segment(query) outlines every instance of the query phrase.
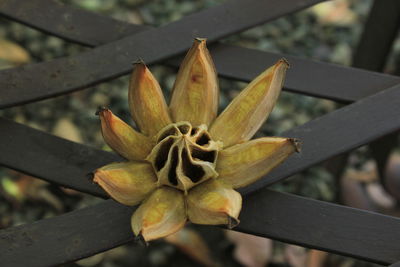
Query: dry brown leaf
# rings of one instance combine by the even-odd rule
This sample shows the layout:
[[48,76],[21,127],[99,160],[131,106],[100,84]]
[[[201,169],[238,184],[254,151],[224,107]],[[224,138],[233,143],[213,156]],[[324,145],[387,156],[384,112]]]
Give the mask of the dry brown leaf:
[[386,209],[390,209],[394,208],[396,204],[396,200],[390,195],[385,191],[381,184],[376,182],[377,183],[371,183],[367,185],[366,186],[366,191],[369,197],[374,203],[382,208]]
[[353,179],[348,178],[344,176],[341,181],[341,197],[344,204],[349,206],[352,207],[367,210],[375,210],[374,206],[368,198],[360,183],[357,181]]
[[290,266],[295,267],[304,267],[306,266],[307,256],[307,250],[304,248],[299,246],[293,245],[287,245],[285,248],[285,257]]
[[236,245],[234,252],[234,258],[243,265],[247,267],[261,267],[266,266],[269,262],[272,256],[272,249],[273,247],[272,240],[265,238],[233,231],[227,230],[225,232],[228,239]]
[[326,259],[329,254],[328,253],[323,251],[311,249],[308,254],[307,262],[306,266],[309,267],[324,267]]
[[166,237],[165,240],[169,243],[175,245],[178,249],[191,258],[197,262],[205,266],[218,266],[211,257],[211,253],[207,245],[201,236],[195,231],[186,227],[173,234]]
[[346,171],[345,176],[350,179],[365,183],[369,183],[374,182],[378,180],[378,174],[376,165],[375,161],[371,160],[364,164],[362,170],[360,170],[350,169]]
[[30,56],[28,52],[23,48],[17,44],[8,40],[0,39],[0,59],[17,65],[28,63],[30,60]]
[[351,24],[356,20],[357,16],[350,8],[349,1],[347,0],[338,0],[336,1],[330,1],[316,5],[311,8],[312,13],[314,13],[320,23],[326,24],[330,24],[339,25],[343,26]]
[[83,143],[83,139],[80,132],[78,128],[70,119],[66,118],[62,118],[57,121],[57,122],[55,126],[54,125],[53,134],[54,134],[58,136],[69,140],[75,142],[79,143]]
[[385,177],[386,187],[387,187],[390,194],[398,200],[400,201],[400,155],[398,154],[392,154],[388,161],[386,174]]

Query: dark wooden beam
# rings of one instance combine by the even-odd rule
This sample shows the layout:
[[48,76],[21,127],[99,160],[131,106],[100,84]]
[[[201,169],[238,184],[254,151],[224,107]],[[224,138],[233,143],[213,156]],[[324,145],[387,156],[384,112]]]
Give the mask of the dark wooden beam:
[[[194,37],[207,37],[210,43],[234,33],[241,31],[306,7],[323,0],[305,0],[301,1],[287,0],[232,0],[218,6],[213,7],[185,17],[180,20],[157,29],[151,29],[101,46],[75,56],[56,59],[45,63],[28,65],[0,72],[0,87],[2,91],[0,102],[2,108],[25,103],[64,94],[75,90],[82,89],[125,74],[131,71],[133,62],[140,58],[149,64],[158,62],[187,51],[191,47]],[[11,5],[16,15],[24,11],[20,4],[26,2],[25,1],[3,1],[0,6]],[[34,5],[30,1],[28,10],[35,10]],[[95,33],[101,33],[104,29],[96,28]],[[39,17],[43,17],[42,9]],[[46,8],[46,12],[52,12]]]
[[[286,57],[292,66],[286,81],[284,90],[333,100],[344,103],[352,102],[375,93],[384,88],[390,87],[400,82],[399,77],[366,71],[280,54],[266,52],[218,43],[210,47],[213,58],[216,64],[219,75],[233,79],[249,82],[268,66],[276,62],[279,58]],[[140,26],[126,23],[85,11],[65,6],[54,1],[42,0],[23,1],[19,0],[7,0],[0,8],[0,14],[35,28],[71,41],[93,47],[111,42],[134,33],[151,29],[147,26]],[[179,67],[182,57],[175,57],[164,62],[170,66]],[[78,21],[92,21],[79,28]],[[109,73],[104,73],[101,79],[107,79]],[[44,13],[38,11],[44,8],[51,11]],[[47,63],[39,63],[39,67]],[[105,29],[99,32],[95,29]],[[40,95],[42,91],[35,92]],[[54,23],[46,23],[50,20]],[[32,8],[34,5],[37,9]]]
[[[317,249],[354,257],[382,264],[390,264],[400,259],[400,219],[378,214],[305,198],[289,194],[267,190],[263,190],[245,198],[242,213],[240,217],[241,222],[236,230]],[[21,266],[52,266],[86,257],[128,242],[134,239],[130,226],[130,218],[135,208],[130,208],[109,200],[100,204],[52,218],[43,220],[30,224],[0,230],[0,260],[3,265],[8,267]]]

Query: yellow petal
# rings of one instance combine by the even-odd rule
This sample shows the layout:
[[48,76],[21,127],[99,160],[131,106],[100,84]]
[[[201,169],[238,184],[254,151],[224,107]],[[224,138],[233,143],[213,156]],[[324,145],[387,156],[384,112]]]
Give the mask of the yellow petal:
[[263,138],[255,139],[244,143],[235,145],[221,151],[220,151],[216,169],[219,174],[218,179],[230,184],[235,188],[243,187],[254,182],[259,178],[271,171],[274,168],[281,163],[294,152],[299,150],[299,144],[297,140],[289,138],[271,137],[265,137]]
[[189,193],[187,197],[187,201],[188,217],[191,222],[199,224],[214,225],[227,225],[230,229],[239,223],[238,218],[242,204],[242,199],[240,194],[234,190],[228,185],[216,179],[212,179],[193,188]]
[[142,201],[148,194],[156,188],[157,178],[153,171],[152,167],[149,163],[131,162],[123,162],[119,163],[112,163],[101,168],[95,171],[93,181],[99,184],[112,198],[121,203],[127,205],[135,205]]
[[143,62],[138,62],[136,65],[131,77],[129,91],[129,103],[131,114],[136,123],[143,134],[149,136],[154,136],[160,130],[171,122],[168,109],[161,89],[157,81]]
[[265,121],[272,110],[279,95],[281,90],[288,65],[287,61],[282,59],[273,66],[262,73],[247,86],[228,106],[217,118],[211,126],[210,133],[214,140],[221,140],[226,148],[227,147],[250,139]]
[[193,126],[197,126],[201,124],[209,125],[216,117],[218,106],[219,89],[217,76],[214,65],[206,45],[205,39],[195,39],[194,44],[188,52],[179,70],[174,86],[170,105],[170,109],[172,117],[175,122],[184,121],[189,121]]
[[187,220],[183,194],[181,191],[167,187],[160,187],[149,196],[134,213],[131,220],[131,225],[135,235],[140,236],[146,241],[148,241],[164,237],[176,232],[184,226]]
[[113,150],[125,158],[131,160],[144,160],[151,151],[153,145],[152,144],[149,138],[139,133],[123,121],[116,116],[108,109],[102,109],[98,111],[101,122],[102,133],[105,141]]

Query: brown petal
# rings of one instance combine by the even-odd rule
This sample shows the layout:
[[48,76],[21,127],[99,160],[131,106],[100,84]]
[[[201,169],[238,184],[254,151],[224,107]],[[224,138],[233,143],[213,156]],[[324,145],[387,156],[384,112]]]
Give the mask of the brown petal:
[[286,60],[282,59],[273,66],[262,73],[256,78],[239,94],[217,118],[211,126],[210,133],[214,140],[218,140],[222,141],[225,148],[250,139],[265,121],[272,110],[279,95],[282,87],[286,71],[289,65]]
[[259,178],[266,174],[281,163],[294,152],[299,150],[299,144],[297,140],[289,138],[271,137],[266,137],[262,138],[256,139],[244,143],[235,145],[221,151],[220,151],[216,169],[219,174],[218,179],[232,185],[235,188],[243,187],[254,182]]
[[131,225],[135,235],[140,236],[146,241],[148,241],[164,237],[176,232],[184,226],[187,220],[183,194],[181,191],[167,187],[160,187],[147,198],[134,213],[131,220]]
[[129,91],[129,103],[131,114],[136,123],[143,134],[149,136],[155,136],[162,128],[171,123],[168,109],[161,89],[157,81],[143,62],[138,62],[136,65],[131,77]]
[[240,194],[234,190],[228,185],[215,179],[212,179],[193,188],[189,193],[187,197],[187,201],[188,217],[191,222],[199,224],[214,225],[227,225],[230,229],[239,223],[238,218],[242,204],[242,199]]
[[216,117],[218,106],[219,89],[217,76],[214,65],[206,45],[205,39],[195,39],[193,45],[186,56],[180,67],[174,86],[170,105],[170,109],[172,117],[175,122],[184,121],[189,121],[193,126],[197,126],[201,124],[209,125]]
[[149,138],[139,133],[123,121],[116,116],[108,109],[102,109],[98,111],[101,122],[102,133],[105,141],[113,150],[125,158],[131,160],[141,160],[145,159],[150,152],[153,146]]
[[156,188],[157,178],[153,171],[152,167],[149,163],[129,162],[124,162],[120,163],[112,163],[101,168],[95,171],[93,181],[99,184],[112,198],[121,203],[127,205],[135,205],[142,201],[148,194]]

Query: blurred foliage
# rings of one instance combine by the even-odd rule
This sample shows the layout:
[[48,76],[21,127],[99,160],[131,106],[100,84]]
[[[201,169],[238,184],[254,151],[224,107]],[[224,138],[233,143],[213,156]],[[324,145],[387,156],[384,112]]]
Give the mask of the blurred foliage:
[[[345,65],[349,66],[372,0],[338,0],[321,4],[224,39],[223,42],[266,51],[282,53]],[[101,136],[98,119],[94,114],[97,106],[108,106],[124,120],[132,122],[129,116],[127,99],[128,77],[123,77],[97,85],[92,88],[55,98],[0,111],[0,115],[41,130],[49,132],[74,141],[109,150]],[[72,190],[61,188],[22,174],[2,168],[0,172],[0,228],[34,221],[97,203],[101,200]],[[161,26],[197,11],[224,2],[220,0],[171,0],[167,1],[157,0],[62,0],[63,3],[132,23]],[[47,61],[55,58],[79,54],[89,49],[78,45],[64,41],[11,21],[0,19],[0,69],[15,67],[23,64]],[[134,244],[128,244],[78,262],[82,266],[201,266],[201,261],[193,262],[193,250],[189,253],[182,248],[183,239],[177,237],[168,241],[155,241],[148,249]],[[283,92],[268,121],[258,135],[278,135],[285,131],[336,109],[337,105],[331,101]],[[333,177],[323,167],[318,166],[298,174],[272,187],[276,189],[326,201],[336,201],[337,185]],[[204,238],[210,252],[203,252],[213,259],[216,266],[240,266],[232,256],[234,242],[228,241],[220,229],[191,226],[202,235],[197,237],[190,234],[190,238],[205,250],[202,242],[197,238]],[[301,260],[292,255],[297,250],[275,241],[269,266],[300,266]],[[150,67],[164,90],[164,94],[168,97],[176,75],[175,69],[158,65]],[[226,79],[220,79],[221,97],[220,109],[222,110],[229,102],[246,84]],[[351,168],[359,169],[371,158],[365,148],[353,154],[350,161]],[[329,258],[332,263],[324,266],[373,266],[369,264],[337,256]],[[400,41],[396,40],[387,71],[394,71],[399,61]],[[305,257],[320,259],[320,254],[314,251],[302,250]]]

